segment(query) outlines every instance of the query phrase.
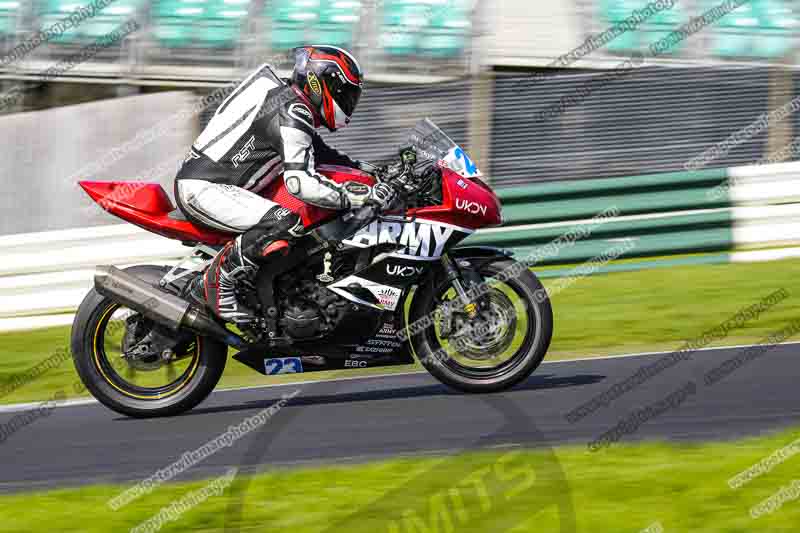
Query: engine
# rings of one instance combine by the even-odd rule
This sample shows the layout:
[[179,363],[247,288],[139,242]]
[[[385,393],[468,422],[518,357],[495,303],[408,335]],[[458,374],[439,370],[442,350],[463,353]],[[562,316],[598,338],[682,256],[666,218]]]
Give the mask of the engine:
[[[380,328],[380,312],[353,303],[325,288],[326,282],[319,281],[316,276],[321,272],[320,265],[313,265],[285,274],[278,279],[276,285],[277,298],[282,314],[279,323],[285,333],[298,340],[326,337],[334,337],[337,344],[357,344],[373,335]],[[355,257],[345,254],[332,261],[331,275],[337,280],[355,271]]]
[[279,302],[284,315],[280,322],[281,326],[292,338],[308,338],[323,335],[335,329],[344,317],[351,306],[347,300],[324,288],[323,284],[315,279],[304,278],[298,279],[286,289],[281,291]]

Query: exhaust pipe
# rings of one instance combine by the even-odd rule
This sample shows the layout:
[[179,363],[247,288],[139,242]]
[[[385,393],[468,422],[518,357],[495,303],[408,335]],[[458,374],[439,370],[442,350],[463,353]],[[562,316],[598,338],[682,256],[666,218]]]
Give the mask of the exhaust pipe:
[[94,279],[95,288],[100,293],[176,331],[184,327],[202,335],[208,335],[236,348],[242,348],[246,343],[242,338],[223,327],[209,317],[204,310],[179,297],[156,288],[136,277],[113,266],[98,266]]

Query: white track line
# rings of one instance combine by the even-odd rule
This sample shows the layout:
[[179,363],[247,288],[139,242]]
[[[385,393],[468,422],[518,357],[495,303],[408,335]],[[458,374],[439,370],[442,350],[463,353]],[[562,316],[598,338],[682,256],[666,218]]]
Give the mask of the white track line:
[[[422,371],[404,372],[366,376],[356,376],[336,378],[249,386],[230,388],[215,390],[213,394],[231,392],[274,388],[278,387],[305,386],[323,383],[332,383],[346,381],[377,379],[426,374],[428,371]],[[541,364],[557,364],[640,357],[675,353],[677,349],[667,351],[660,351],[578,358],[553,361],[545,361]],[[36,402],[22,403],[0,406],[0,413],[27,411],[41,406],[43,402]],[[72,399],[56,403],[55,407],[59,408],[95,404],[100,402],[91,398],[86,399]],[[723,346],[702,348],[695,350],[700,352],[707,351],[730,350],[758,346],[753,344]],[[779,343],[786,346],[800,344],[800,341]]]
[[[554,361],[544,361],[543,364],[552,364],[567,363],[577,361],[588,361],[614,359],[622,358],[639,357],[654,355],[664,355],[677,352],[680,348],[667,351],[644,352],[638,353],[603,356],[587,357],[570,359],[566,359]],[[745,344],[741,345],[721,346],[700,348],[690,351],[709,351],[733,349],[745,348],[757,346],[761,344]],[[800,344],[800,341],[781,342],[779,345],[791,345]]]
[[63,314],[14,317],[0,317],[0,333],[37,330],[51,327],[72,325],[74,321],[75,313],[65,313]]
[[31,410],[39,407],[48,402],[48,407],[56,407],[58,408],[92,404],[100,402],[92,398],[87,399],[77,399],[67,400],[60,402],[54,402],[46,400],[35,402],[13,404],[0,406],[0,413],[19,412]]

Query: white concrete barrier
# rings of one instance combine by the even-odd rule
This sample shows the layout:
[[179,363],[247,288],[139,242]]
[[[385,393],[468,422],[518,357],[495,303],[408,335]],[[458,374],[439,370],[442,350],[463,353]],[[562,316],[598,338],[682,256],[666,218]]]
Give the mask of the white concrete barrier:
[[[135,264],[173,264],[178,259],[188,254],[190,249],[176,241],[165,238],[131,225],[113,225],[100,227],[7,236],[0,239],[0,319],[74,310],[91,287],[95,265],[106,264],[125,266]],[[11,325],[20,324],[25,322],[19,320],[5,323]]]

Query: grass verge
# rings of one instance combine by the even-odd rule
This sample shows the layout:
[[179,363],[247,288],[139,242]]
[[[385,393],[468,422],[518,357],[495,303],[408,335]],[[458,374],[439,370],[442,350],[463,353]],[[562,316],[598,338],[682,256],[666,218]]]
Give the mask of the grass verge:
[[[676,349],[685,341],[698,336],[779,288],[785,288],[790,294],[789,298],[714,345],[744,344],[753,342],[782,327],[795,318],[795,281],[800,274],[800,259],[764,263],[703,265],[618,273],[581,278],[552,296],[555,322],[554,338],[547,360],[567,359],[587,356]],[[0,383],[8,381],[14,374],[24,371],[51,355],[59,348],[68,346],[69,328],[61,328],[0,334]],[[74,396],[72,385],[78,378],[68,361],[0,400],[0,404],[44,400],[61,388]],[[299,380],[297,375],[267,379],[231,359],[219,387],[233,387]],[[354,370],[346,375],[356,376],[372,373],[407,372],[416,368],[405,366],[370,371]],[[308,374],[308,379],[324,379],[325,373]],[[558,280],[546,280],[545,285],[552,288]]]
[[[797,458],[791,458],[736,490],[729,488],[728,480],[798,438],[800,429],[772,436],[733,442],[692,445],[654,443],[619,445],[592,454],[584,447],[567,447],[541,451],[513,450],[470,453],[447,457],[414,457],[363,464],[280,470],[253,476],[246,490],[241,480],[165,524],[161,531],[223,531],[225,526],[239,526],[241,531],[383,533],[428,532],[558,532],[563,518],[575,517],[576,531],[639,532],[657,523],[666,531],[737,533],[756,531],[795,532],[800,521],[800,502],[787,500],[780,509],[757,519],[750,518],[750,509],[794,481]],[[0,497],[0,532],[68,531],[83,532],[128,531],[193,491],[208,486],[208,481],[166,484],[115,512],[106,503],[126,487],[98,486]],[[230,501],[244,501],[239,520],[225,523]]]

